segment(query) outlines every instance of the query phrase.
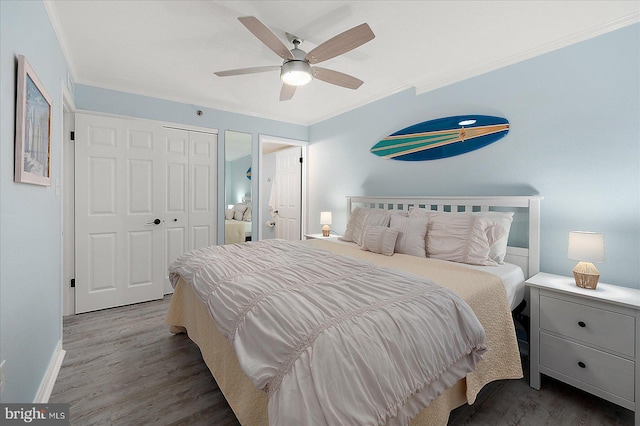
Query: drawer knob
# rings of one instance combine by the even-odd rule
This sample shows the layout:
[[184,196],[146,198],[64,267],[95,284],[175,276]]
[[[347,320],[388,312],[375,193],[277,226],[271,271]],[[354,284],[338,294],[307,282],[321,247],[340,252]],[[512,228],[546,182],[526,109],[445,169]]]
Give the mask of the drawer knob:
[[586,368],[586,364],[580,361],[581,362],[578,362],[579,367],[584,368]]
[[582,321],[580,321],[579,320],[578,325],[583,328],[586,327],[586,323]]

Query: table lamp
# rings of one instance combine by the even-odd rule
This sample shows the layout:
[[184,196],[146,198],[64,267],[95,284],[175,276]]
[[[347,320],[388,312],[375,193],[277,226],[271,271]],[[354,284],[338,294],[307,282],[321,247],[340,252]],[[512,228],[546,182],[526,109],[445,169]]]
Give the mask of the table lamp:
[[325,226],[322,227],[322,234],[325,238],[326,237],[330,236],[330,226],[328,226],[332,224],[332,216],[331,212],[328,212],[324,211],[326,212],[321,212],[320,219],[321,224]]
[[602,263],[605,261],[604,242],[604,237],[602,233],[595,232],[575,231],[569,232],[568,251],[568,259],[577,260],[580,262],[573,268],[573,273],[577,286],[582,288],[595,289],[597,285],[600,275],[598,270],[592,262]]

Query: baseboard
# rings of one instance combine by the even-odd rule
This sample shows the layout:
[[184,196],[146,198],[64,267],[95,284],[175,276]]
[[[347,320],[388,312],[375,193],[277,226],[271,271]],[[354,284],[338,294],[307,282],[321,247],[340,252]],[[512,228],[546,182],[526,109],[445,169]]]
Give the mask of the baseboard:
[[65,355],[66,351],[62,349],[62,341],[60,339],[52,357],[44,378],[36,395],[34,403],[48,403]]

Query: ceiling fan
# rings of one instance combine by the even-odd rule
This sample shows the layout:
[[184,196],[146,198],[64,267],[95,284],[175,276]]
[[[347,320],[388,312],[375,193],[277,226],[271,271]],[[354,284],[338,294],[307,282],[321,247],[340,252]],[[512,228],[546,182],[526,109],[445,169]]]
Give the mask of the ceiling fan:
[[312,66],[350,51],[372,40],[375,36],[368,24],[364,23],[348,30],[324,42],[307,53],[297,47],[302,41],[293,35],[289,38],[295,47],[289,50],[281,40],[265,25],[254,16],[238,17],[241,23],[261,41],[285,61],[279,66],[266,66],[246,68],[215,72],[216,76],[223,77],[266,72],[280,70],[283,84],[280,94],[280,101],[290,100],[293,96],[297,87],[308,83],[314,78],[332,84],[351,89],[358,89],[364,82],[350,75],[320,67]]

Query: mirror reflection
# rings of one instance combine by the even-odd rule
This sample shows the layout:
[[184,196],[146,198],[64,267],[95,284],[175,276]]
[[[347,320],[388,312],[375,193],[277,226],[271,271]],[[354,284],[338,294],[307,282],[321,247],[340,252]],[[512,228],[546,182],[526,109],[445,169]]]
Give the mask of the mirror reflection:
[[252,207],[251,184],[252,174],[251,170],[252,162],[252,135],[234,131],[225,131],[225,244],[237,243],[251,240],[252,228]]

